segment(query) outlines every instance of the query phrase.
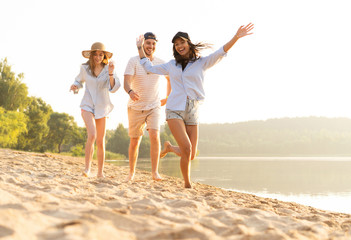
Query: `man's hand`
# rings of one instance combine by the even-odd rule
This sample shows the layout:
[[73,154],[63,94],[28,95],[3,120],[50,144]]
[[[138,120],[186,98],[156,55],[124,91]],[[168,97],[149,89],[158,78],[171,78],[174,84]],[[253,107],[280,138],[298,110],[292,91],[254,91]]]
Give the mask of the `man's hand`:
[[142,35],[140,35],[139,38],[136,39],[136,44],[138,49],[140,50],[142,47],[144,43],[144,36]]
[[139,95],[132,90],[131,90],[129,94],[130,98],[134,101],[140,100],[139,99]]

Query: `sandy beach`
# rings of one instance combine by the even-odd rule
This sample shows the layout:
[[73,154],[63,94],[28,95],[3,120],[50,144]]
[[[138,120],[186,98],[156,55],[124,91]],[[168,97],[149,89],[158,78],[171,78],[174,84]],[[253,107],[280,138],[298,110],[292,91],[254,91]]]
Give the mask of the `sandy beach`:
[[21,152],[7,149],[0,149],[0,239],[144,239],[203,239],[214,240],[218,239],[249,240],[304,239],[351,239],[351,215],[326,211],[294,203],[284,202],[273,199],[263,198],[248,194],[227,191],[211,186],[195,183],[193,189],[184,189],[182,179],[164,176],[164,181],[158,182],[151,180],[151,173],[138,171],[134,183],[124,183],[129,168],[106,163],[105,168],[106,179],[95,179],[96,161],[94,161],[92,178],[83,177],[81,173],[84,159],[56,155]]

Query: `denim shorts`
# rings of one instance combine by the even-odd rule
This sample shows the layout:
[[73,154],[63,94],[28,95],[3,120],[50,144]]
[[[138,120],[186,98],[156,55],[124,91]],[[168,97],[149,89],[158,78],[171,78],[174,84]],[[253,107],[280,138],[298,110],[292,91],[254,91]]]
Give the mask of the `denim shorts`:
[[185,111],[175,111],[167,109],[166,110],[166,120],[173,119],[180,119],[184,121],[185,125],[198,125],[199,123],[198,119],[199,117],[199,109],[198,104],[199,106],[199,101],[197,100],[193,100],[187,99]]

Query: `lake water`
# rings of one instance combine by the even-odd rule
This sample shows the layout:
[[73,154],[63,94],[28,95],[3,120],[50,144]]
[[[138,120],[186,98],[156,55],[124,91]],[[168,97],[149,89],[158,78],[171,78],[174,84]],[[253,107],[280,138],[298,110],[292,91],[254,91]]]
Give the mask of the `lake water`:
[[[326,210],[347,213],[351,213],[351,157],[240,157],[199,157],[192,161],[191,174],[192,181],[206,184],[230,190],[254,194],[259,196],[273,198],[284,201],[294,202]],[[179,158],[170,159],[161,159],[159,169],[159,173],[167,175],[182,178],[179,166]],[[151,164],[149,159],[138,159],[137,168],[150,171]],[[115,164],[128,166],[128,161],[116,161]]]

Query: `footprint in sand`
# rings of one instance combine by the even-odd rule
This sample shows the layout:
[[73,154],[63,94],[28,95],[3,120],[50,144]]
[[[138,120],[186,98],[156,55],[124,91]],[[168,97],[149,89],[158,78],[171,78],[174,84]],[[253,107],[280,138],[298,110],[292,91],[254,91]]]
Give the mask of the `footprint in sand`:
[[7,227],[0,225],[0,238],[9,236],[14,234],[14,230],[11,229]]

